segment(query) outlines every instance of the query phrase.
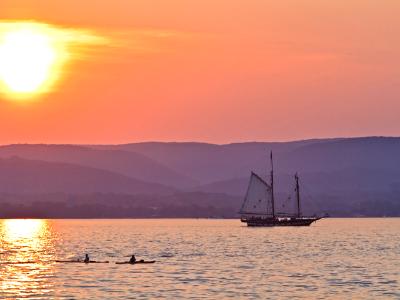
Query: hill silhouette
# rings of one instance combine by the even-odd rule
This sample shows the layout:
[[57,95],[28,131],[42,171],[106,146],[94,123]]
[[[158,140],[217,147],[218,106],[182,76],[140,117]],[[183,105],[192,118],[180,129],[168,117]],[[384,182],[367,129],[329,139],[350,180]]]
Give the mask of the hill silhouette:
[[0,159],[0,193],[7,194],[43,194],[60,192],[65,193],[77,194],[101,192],[106,193],[150,194],[169,194],[175,192],[174,188],[167,187],[160,184],[148,183],[119,174],[104,170],[82,166],[64,163],[39,161],[23,159],[18,157],[14,157],[6,159]]
[[[102,194],[110,201],[117,203],[126,196],[145,212],[139,216],[152,216],[152,207],[162,207],[167,216],[196,216],[196,204],[204,216],[225,216],[235,217],[247,187],[250,172],[254,171],[266,179],[270,170],[269,151],[273,150],[276,175],[277,207],[286,210],[293,209],[292,204],[288,202],[293,192],[293,175],[297,171],[300,175],[304,213],[328,213],[339,216],[367,216],[400,215],[400,138],[384,137],[354,138],[320,139],[289,142],[254,142],[219,145],[203,143],[170,143],[154,142],[117,145],[13,145],[0,147],[0,157],[9,158],[17,155],[20,159],[2,160],[0,164],[1,185],[0,193],[22,193],[35,195],[61,191],[68,194],[85,193],[93,201]],[[137,193],[158,195],[155,197],[129,198]],[[224,214],[223,207],[229,207],[229,213]],[[170,209],[175,209],[178,214],[174,214]],[[163,216],[159,209],[156,215]],[[131,212],[131,216],[136,216],[137,212]],[[77,197],[82,201],[87,198]],[[191,207],[184,206],[190,202]],[[176,196],[161,196],[167,194]]]
[[72,145],[16,144],[0,147],[0,157],[7,158],[15,156],[28,159],[45,161],[50,162],[62,162],[102,169],[121,174],[138,179],[167,185],[180,187],[191,186],[195,181],[155,161],[150,158],[139,153],[131,152],[120,150],[98,150],[84,146]]

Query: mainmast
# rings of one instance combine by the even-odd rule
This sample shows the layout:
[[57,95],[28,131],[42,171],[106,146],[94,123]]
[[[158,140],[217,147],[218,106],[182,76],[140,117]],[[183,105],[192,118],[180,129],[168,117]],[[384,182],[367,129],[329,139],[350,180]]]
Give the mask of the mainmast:
[[273,159],[272,150],[270,154],[271,168],[271,183],[272,205],[272,216],[275,217],[274,198],[274,184],[273,167]]
[[297,206],[297,216],[299,217],[301,216],[300,199],[299,182],[299,178],[297,172],[295,175],[296,189],[294,190],[296,190]]

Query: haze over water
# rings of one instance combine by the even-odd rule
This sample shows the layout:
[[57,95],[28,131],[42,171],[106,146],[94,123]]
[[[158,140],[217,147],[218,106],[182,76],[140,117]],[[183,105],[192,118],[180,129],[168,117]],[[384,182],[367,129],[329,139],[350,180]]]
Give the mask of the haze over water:
[[[237,220],[156,220],[1,220],[0,225],[1,265],[0,298],[54,298],[117,299],[174,298],[179,297],[191,299],[208,298],[241,298],[245,299],[258,298],[354,298],[373,299],[377,297],[398,299],[400,295],[400,241],[399,237],[400,219],[325,219],[308,228],[247,228]],[[109,264],[70,264],[54,263],[55,259],[72,259],[81,258],[88,252],[93,260],[110,260]],[[157,263],[149,265],[117,265],[113,262],[128,260],[131,253],[136,253],[138,259],[155,259]],[[12,263],[32,261],[26,264]]]

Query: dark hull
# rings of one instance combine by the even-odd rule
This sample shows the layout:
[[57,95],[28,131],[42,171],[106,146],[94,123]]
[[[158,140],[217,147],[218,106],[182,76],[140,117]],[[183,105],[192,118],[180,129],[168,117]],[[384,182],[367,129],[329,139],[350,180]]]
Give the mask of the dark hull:
[[242,222],[247,223],[248,226],[253,227],[262,227],[285,226],[309,226],[314,222],[315,222],[321,218],[315,217],[305,217],[297,218],[299,217],[283,218],[268,218],[252,217],[250,218],[242,218],[241,220]]
[[139,264],[151,264],[156,262],[154,261],[137,261],[133,263],[129,262],[116,262],[116,264],[132,264],[130,265]]

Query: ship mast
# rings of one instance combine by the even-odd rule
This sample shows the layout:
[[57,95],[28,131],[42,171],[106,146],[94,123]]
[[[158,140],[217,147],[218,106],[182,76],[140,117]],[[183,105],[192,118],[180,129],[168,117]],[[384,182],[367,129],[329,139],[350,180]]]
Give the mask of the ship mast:
[[270,154],[271,168],[271,185],[271,189],[272,211],[272,216],[275,217],[275,213],[274,192],[274,184],[273,163],[273,159],[272,150]]
[[297,172],[295,175],[296,186],[296,190],[297,206],[297,217],[300,217],[301,216],[300,199],[299,182],[299,178]]

